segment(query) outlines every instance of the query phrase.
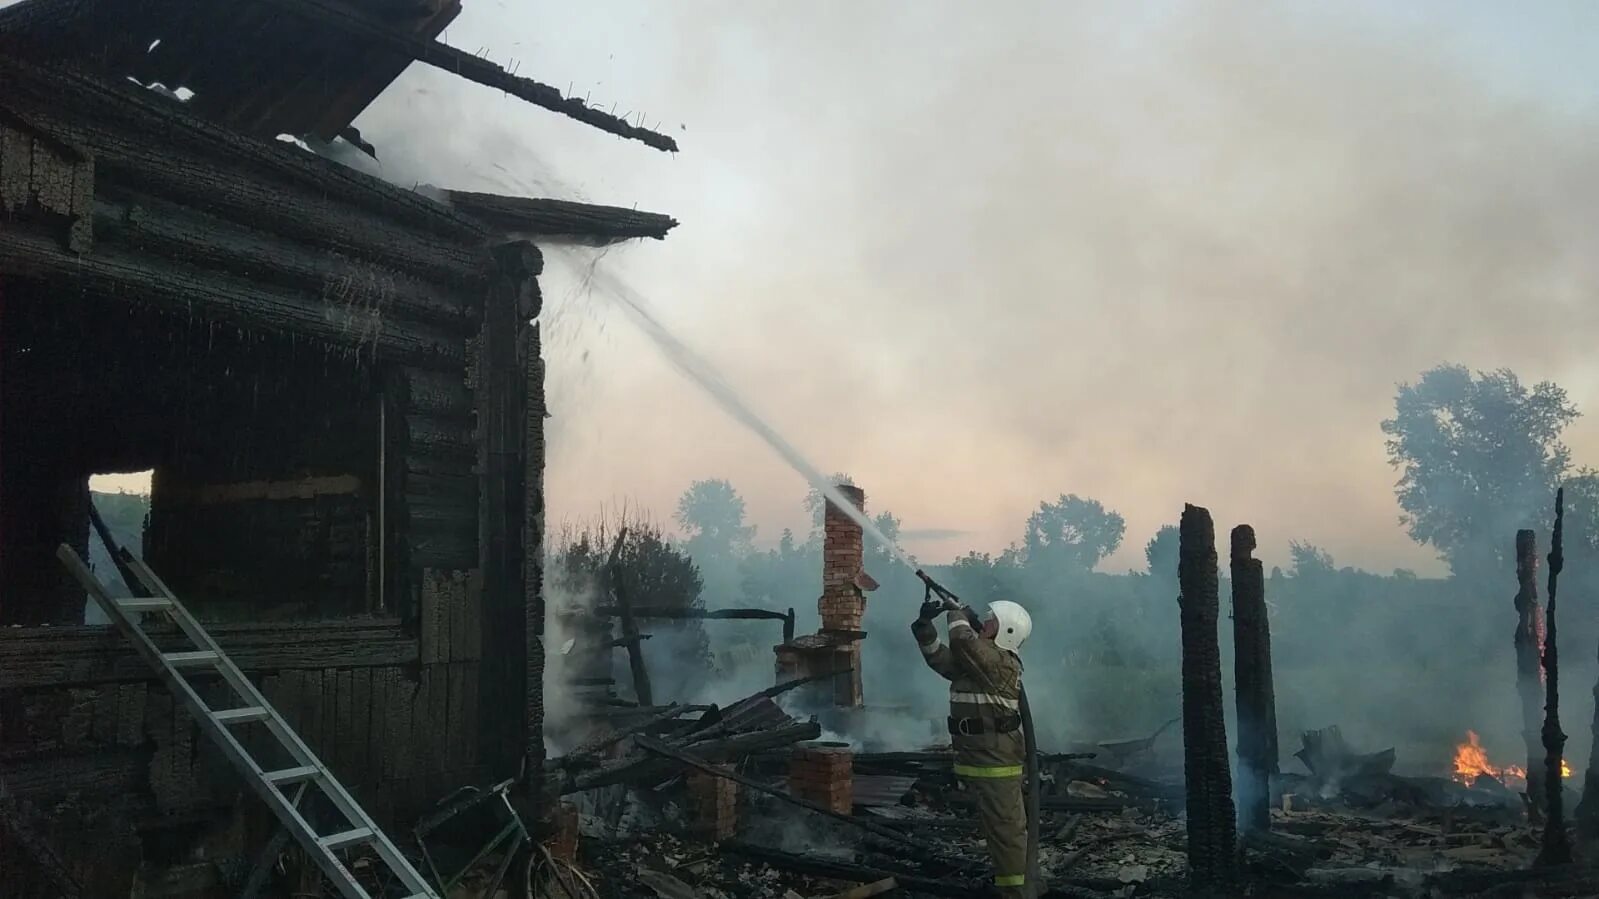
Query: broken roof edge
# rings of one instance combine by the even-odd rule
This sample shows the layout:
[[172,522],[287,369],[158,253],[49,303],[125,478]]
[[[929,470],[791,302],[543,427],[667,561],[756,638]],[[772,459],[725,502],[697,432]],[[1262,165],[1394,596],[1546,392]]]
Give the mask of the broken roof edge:
[[332,0],[265,0],[285,12],[338,30],[350,37],[370,40],[407,57],[485,86],[498,89],[518,98],[621,138],[634,140],[661,151],[675,153],[679,150],[676,140],[670,136],[632,123],[627,115],[617,116],[590,106],[585,100],[567,96],[555,87],[518,75],[491,61],[436,40],[401,31]]
[[442,190],[443,199],[459,213],[498,230],[541,238],[571,238],[604,245],[639,238],[663,239],[680,222],[667,215],[625,208],[543,198],[528,198],[462,191]]

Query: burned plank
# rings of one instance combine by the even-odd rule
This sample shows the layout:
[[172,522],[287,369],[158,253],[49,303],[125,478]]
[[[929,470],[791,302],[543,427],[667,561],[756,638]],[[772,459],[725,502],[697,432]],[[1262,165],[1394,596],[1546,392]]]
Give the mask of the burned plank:
[[[676,744],[681,748],[691,751],[698,758],[709,761],[722,761],[817,738],[822,730],[817,722],[806,722],[714,740]],[[590,772],[584,773],[568,783],[560,791],[564,795],[619,783],[641,783],[658,782],[668,776],[678,766],[650,757],[630,757]]]
[[[209,624],[207,629],[244,671],[326,668],[333,665],[344,667],[376,667],[409,664],[418,660],[417,639],[406,635],[399,621],[380,619],[351,619],[343,621],[276,623]],[[129,644],[110,626],[88,626],[0,629],[0,681],[11,687],[65,686],[154,680],[154,673]],[[172,627],[151,627],[148,632],[165,651],[189,645]]]
[[449,190],[447,196],[455,209],[504,232],[525,234],[536,237],[581,238],[601,245],[624,240],[642,238],[662,239],[679,223],[670,216],[618,207],[601,206],[550,199],[517,197]]
[[[259,140],[196,115],[145,90],[56,67],[47,67],[24,61],[18,54],[0,54],[0,66],[4,66],[9,107],[58,139],[99,157],[138,145],[149,155],[141,157],[151,170],[161,167],[158,153],[166,153],[168,171],[177,174],[194,169],[214,176],[192,186],[190,196],[201,196],[231,173],[215,162],[223,160],[245,172],[263,173],[280,187],[304,196],[324,198],[327,207],[345,206],[399,222],[426,235],[405,242],[427,252],[444,245],[479,247],[486,235],[479,224],[419,194],[278,142]],[[185,161],[195,156],[209,165],[187,166]],[[248,180],[262,181],[259,173]]]
[[83,258],[64,251],[46,235],[21,228],[0,230],[0,270],[73,288],[102,299],[122,298],[184,313],[199,309],[218,319],[244,326],[309,335],[340,346],[350,346],[423,366],[459,365],[464,357],[464,343],[459,336],[429,325],[394,321],[366,308],[324,302],[319,298],[262,285],[239,276],[216,273],[111,247]]
[[674,138],[631,124],[626,120],[592,108],[578,98],[564,96],[557,88],[514,75],[492,62],[442,43],[401,31],[352,9],[322,0],[270,0],[280,8],[320,24],[336,28],[352,36],[372,41],[427,64],[486,86],[498,89],[524,100],[620,137],[633,139],[660,150],[676,153],[678,147]]
[[[764,620],[787,621],[789,616],[785,613],[764,609],[743,608],[711,609],[684,607],[649,606],[635,606],[632,611],[634,618],[671,620],[686,619],[721,620]],[[595,607],[594,613],[602,617],[619,617],[624,612],[619,604],[602,604]]]
[[423,666],[442,664],[450,660],[451,635],[450,630],[451,604],[457,597],[451,572],[424,568],[422,574],[422,583],[420,603],[420,661]]
[[1217,626],[1219,610],[1217,557],[1213,522],[1207,509],[1186,504],[1180,523],[1179,575],[1182,646],[1183,708],[1189,872],[1194,883],[1205,886],[1229,883],[1234,877],[1235,815],[1224,717]]
[[103,200],[94,205],[94,230],[104,246],[119,246],[209,269],[295,290],[330,301],[365,306],[394,316],[463,329],[468,323],[466,293],[452,294],[393,266],[385,266],[337,252],[316,252],[298,243],[177,204],[137,193],[120,192],[117,202]]
[[408,368],[403,370],[403,382],[405,409],[410,412],[447,417],[464,417],[472,414],[472,398],[462,373],[457,371],[449,372]]

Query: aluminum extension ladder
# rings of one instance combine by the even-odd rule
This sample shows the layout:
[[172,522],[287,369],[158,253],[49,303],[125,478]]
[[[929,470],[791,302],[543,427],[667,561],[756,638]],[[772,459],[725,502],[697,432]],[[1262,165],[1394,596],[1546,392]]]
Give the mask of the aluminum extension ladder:
[[[111,597],[74,549],[63,544],[56,555],[154,669],[174,696],[182,699],[210,739],[216,743],[345,899],[372,899],[337,855],[338,850],[369,844],[412,899],[440,899],[438,895],[362,808],[166,586],[141,560],[123,554],[119,566],[132,573],[149,596],[119,599]],[[293,766],[265,771],[230,729],[248,723],[262,723],[293,762]],[[348,823],[348,830],[322,836],[300,813],[299,804],[311,784],[318,788]],[[183,673],[186,669],[218,674],[242,701],[239,707],[211,710]],[[138,623],[143,614],[166,615],[194,645],[194,650],[164,653]]]

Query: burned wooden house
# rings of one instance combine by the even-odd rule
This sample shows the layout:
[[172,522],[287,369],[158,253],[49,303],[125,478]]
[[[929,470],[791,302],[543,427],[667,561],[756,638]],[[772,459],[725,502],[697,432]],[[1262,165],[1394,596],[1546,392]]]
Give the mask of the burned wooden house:
[[143,556],[382,825],[404,827],[453,788],[521,776],[523,799],[536,810],[542,759],[543,372],[538,328],[540,239],[600,242],[665,235],[675,221],[626,209],[474,194],[422,195],[339,165],[279,136],[359,140],[349,123],[414,60],[431,64],[664,151],[672,142],[435,40],[460,10],[460,0],[28,0],[0,11],[0,853],[6,896],[126,896],[137,877],[144,895],[209,895],[273,823],[121,634],[84,622],[85,592],[55,558],[62,543],[83,553],[91,539],[87,479],[94,474],[154,470]]

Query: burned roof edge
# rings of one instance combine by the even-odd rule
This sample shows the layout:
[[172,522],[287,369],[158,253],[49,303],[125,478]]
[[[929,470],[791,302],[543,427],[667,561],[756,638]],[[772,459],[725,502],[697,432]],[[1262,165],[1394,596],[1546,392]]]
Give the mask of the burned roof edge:
[[443,195],[457,212],[500,230],[544,237],[568,237],[592,240],[607,244],[638,238],[662,239],[680,222],[667,215],[624,208],[542,198],[528,198],[450,190]]

